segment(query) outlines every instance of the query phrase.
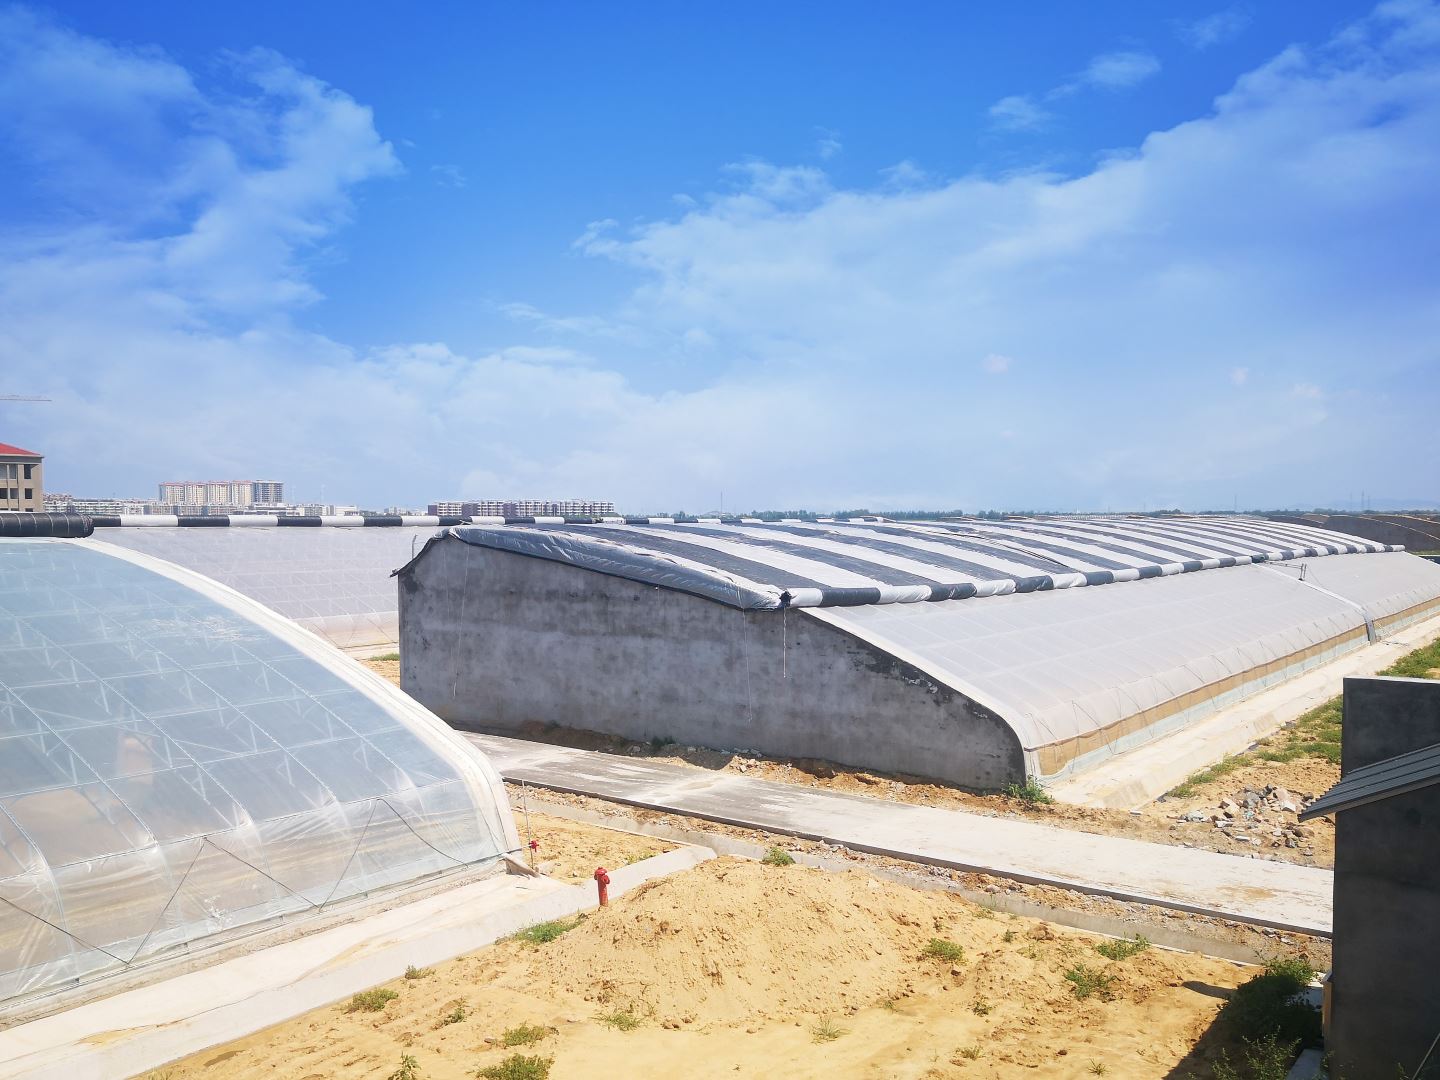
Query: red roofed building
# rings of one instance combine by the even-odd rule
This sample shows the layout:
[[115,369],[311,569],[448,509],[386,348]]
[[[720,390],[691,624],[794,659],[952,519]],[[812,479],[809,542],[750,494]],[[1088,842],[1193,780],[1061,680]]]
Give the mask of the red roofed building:
[[41,512],[44,508],[42,474],[42,455],[0,441],[0,510],[30,512]]

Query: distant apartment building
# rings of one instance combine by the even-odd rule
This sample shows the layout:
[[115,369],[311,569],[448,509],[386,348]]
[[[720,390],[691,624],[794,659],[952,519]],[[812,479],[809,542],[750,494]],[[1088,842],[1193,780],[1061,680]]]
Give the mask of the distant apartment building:
[[45,508],[42,479],[42,455],[0,441],[0,510],[28,512],[44,512]]
[[269,480],[212,480],[208,481],[172,481],[159,483],[159,502],[166,508],[165,512],[183,515],[202,514],[208,512],[242,511],[257,507],[274,508],[284,504],[284,482]]
[[431,515],[474,517],[591,516],[615,515],[614,502],[595,500],[497,500],[453,501],[430,503],[427,510]]

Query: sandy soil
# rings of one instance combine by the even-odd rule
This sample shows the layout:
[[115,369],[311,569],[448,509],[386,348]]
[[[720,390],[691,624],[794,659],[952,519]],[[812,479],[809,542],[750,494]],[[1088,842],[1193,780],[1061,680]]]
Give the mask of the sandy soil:
[[[553,1058],[552,1080],[607,1075],[634,1077],[1014,1077],[1110,1076],[1122,1080],[1176,1076],[1204,1077],[1225,1039],[1212,1025],[1222,998],[1250,972],[1230,963],[1150,948],[1124,961],[1105,960],[1094,948],[1102,939],[996,913],[947,894],[908,889],[859,872],[835,873],[722,858],[638,889],[547,945],[508,941],[439,966],[423,978],[386,984],[399,995],[380,1012],[346,1012],[342,1002],[173,1066],[171,1080],[293,1077],[297,1080],[384,1080],[411,1054],[423,1080],[460,1080],[519,1051]],[[1083,965],[1112,979],[1108,992],[1078,1001],[1064,973]],[[523,1023],[544,1029],[533,1047],[504,1048],[505,1034]],[[963,947],[963,958],[939,960],[925,954],[935,937]],[[639,1021],[633,1031],[611,1026],[619,1014]]]
[[[359,660],[366,667],[399,686],[400,682],[400,662],[396,660],[389,660],[373,658]],[[388,654],[376,654],[382,656]]]
[[615,869],[674,849],[676,845],[658,839],[570,821],[548,815],[531,807],[528,813],[529,831],[527,836],[526,814],[522,813],[520,802],[517,798],[514,805],[516,823],[523,843],[532,837],[537,841],[536,868],[547,875],[571,884],[590,883],[597,867]]
[[[1161,927],[1212,940],[1242,945],[1247,956],[1266,957],[1279,954],[1306,956],[1320,971],[1329,968],[1331,956],[1329,940],[1256,927],[1244,923],[1047,886],[1029,884],[991,875],[921,865],[810,840],[612,803],[585,796],[529,788],[528,797],[530,808],[551,805],[559,812],[577,809],[616,821],[616,828],[659,827],[684,831],[693,843],[706,844],[705,836],[716,835],[744,841],[762,850],[777,846],[792,853],[845,862],[856,867],[901,875],[919,885],[954,886],[978,894],[1017,898],[1054,910],[1067,910],[1119,920],[1125,935],[1156,935]],[[507,784],[513,806],[519,806],[519,785]]]

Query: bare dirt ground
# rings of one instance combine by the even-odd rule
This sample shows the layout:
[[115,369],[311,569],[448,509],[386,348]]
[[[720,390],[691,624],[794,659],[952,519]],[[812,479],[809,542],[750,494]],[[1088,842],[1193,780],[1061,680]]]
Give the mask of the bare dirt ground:
[[375,657],[363,659],[359,661],[370,669],[398,686],[400,685],[400,663],[398,659],[387,659],[381,658],[393,654],[379,654]]
[[[969,1078],[1110,1076],[1115,1078],[1206,1077],[1227,1038],[1214,1016],[1226,995],[1252,972],[1231,963],[1149,947],[1126,959],[1109,960],[1095,949],[1104,939],[994,912],[949,894],[908,889],[861,872],[833,873],[722,858],[642,887],[545,944],[510,940],[385,986],[397,995],[376,1011],[348,1011],[345,1001],[179,1063],[163,1073],[171,1079],[386,1080],[411,1056],[416,1080],[461,1080],[519,1053],[552,1059],[551,1080],[596,1076]],[[1076,982],[1092,985],[1090,997],[1077,997]]]
[[539,843],[535,853],[536,869],[550,877],[572,884],[592,883],[594,871],[600,867],[613,870],[674,849],[675,845],[662,840],[571,821],[545,814],[532,805],[527,815],[523,814],[518,799],[515,804],[515,818],[523,843],[527,838],[527,816],[530,835]]
[[[801,838],[743,828],[695,818],[609,803],[603,800],[530,787],[526,796],[531,810],[548,805],[579,810],[617,821],[617,827],[633,827],[626,822],[681,830],[698,838],[690,842],[705,843],[705,837],[713,835],[743,841],[763,849],[776,847],[793,854],[840,861],[864,869],[902,875],[916,883],[960,888],[993,896],[997,899],[1012,897],[1051,909],[1064,910],[1117,920],[1126,936],[1156,936],[1162,928],[1210,940],[1242,946],[1243,955],[1264,958],[1279,955],[1306,957],[1319,971],[1330,967],[1330,941],[1203,915],[982,874],[917,864]],[[519,785],[508,784],[512,807],[520,807]]]

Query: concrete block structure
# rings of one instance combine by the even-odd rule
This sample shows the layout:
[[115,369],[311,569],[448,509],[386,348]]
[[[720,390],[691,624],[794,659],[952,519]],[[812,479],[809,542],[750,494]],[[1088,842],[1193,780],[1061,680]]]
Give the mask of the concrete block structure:
[[[1345,679],[1341,784],[1305,811],[1303,818],[1336,813],[1336,849],[1333,944],[1326,1046],[1331,1075],[1352,1080],[1392,1080],[1395,1076],[1440,1077],[1440,995],[1435,992],[1435,976],[1440,966],[1440,818],[1440,681],[1374,677]],[[1433,1047],[1423,1073],[1418,1068]]]
[[1407,554],[1339,534],[1242,518],[1071,518],[976,522],[673,520],[616,518],[596,524],[472,525],[443,530],[399,575],[402,683],[410,694],[456,726],[511,732],[538,724],[829,761],[934,778],[984,790],[1091,769],[1116,753],[1167,734],[1239,700],[1440,611],[1440,568]]

